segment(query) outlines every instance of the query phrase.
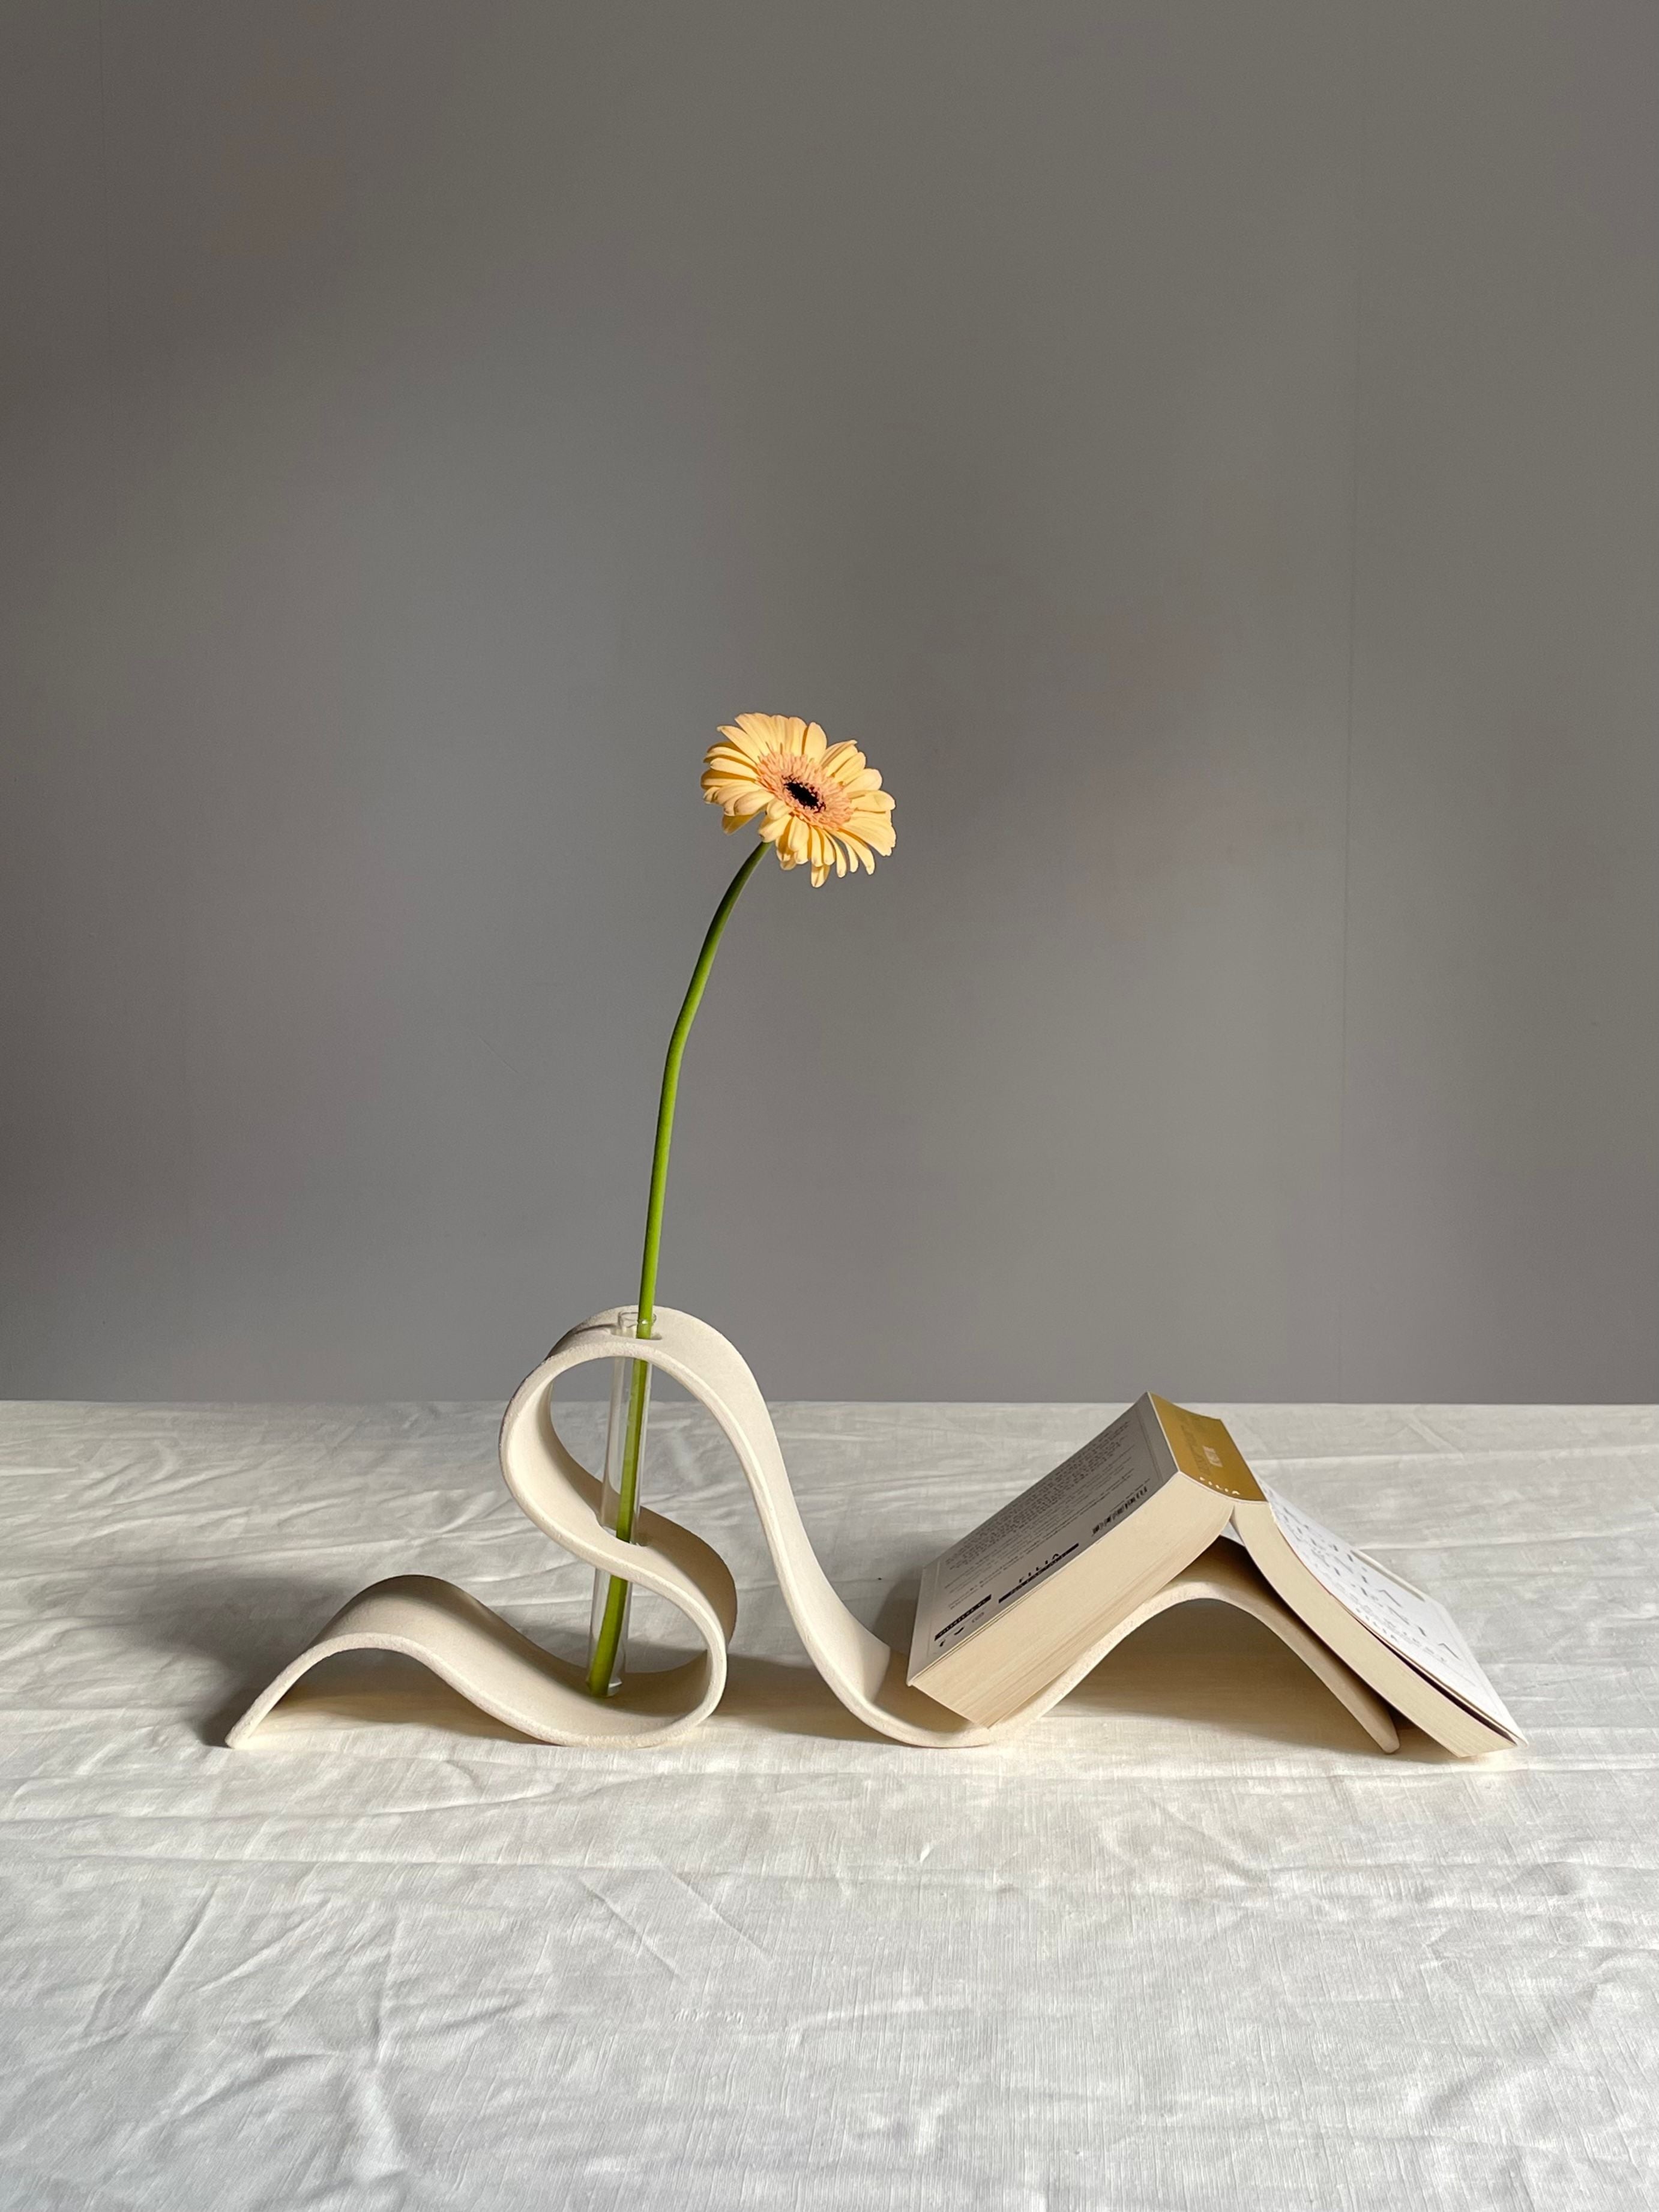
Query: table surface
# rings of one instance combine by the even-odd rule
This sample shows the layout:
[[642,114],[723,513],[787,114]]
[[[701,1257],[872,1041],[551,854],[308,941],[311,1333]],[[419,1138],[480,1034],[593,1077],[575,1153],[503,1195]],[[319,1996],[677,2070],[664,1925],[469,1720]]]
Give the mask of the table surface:
[[[1045,1722],[980,1752],[913,1752],[866,1734],[811,1673],[777,1595],[745,1488],[702,1409],[667,1403],[656,1413],[650,1494],[726,1555],[741,1593],[731,1691],[705,1729],[667,1750],[578,1753],[525,1741],[390,1661],[235,1754],[219,1741],[240,1705],[358,1586],[411,1569],[451,1577],[553,1648],[580,1647],[592,1579],[520,1517],[495,1471],[495,1408],[10,1406],[0,1413],[0,1685],[6,1726],[0,1804],[0,2206],[33,2212],[426,2207],[1066,2212],[1085,2207],[1411,2212],[1416,2207],[1650,2208],[1659,2201],[1659,1421],[1645,1408],[1220,1407],[1250,1459],[1298,1502],[1449,1604],[1531,1739],[1526,1751],[1465,1765],[1413,1734],[1387,1759],[1260,1626],[1216,1607],[1182,1607],[1140,1632]],[[785,1406],[778,1425],[812,1539],[849,1605],[897,1641],[919,1564],[1101,1426],[1114,1407]],[[561,1424],[591,1465],[603,1409],[574,1406]]]

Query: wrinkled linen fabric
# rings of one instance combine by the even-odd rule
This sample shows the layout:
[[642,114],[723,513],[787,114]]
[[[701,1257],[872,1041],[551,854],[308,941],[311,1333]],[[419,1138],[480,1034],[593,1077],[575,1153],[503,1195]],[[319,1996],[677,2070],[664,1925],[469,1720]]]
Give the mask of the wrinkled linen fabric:
[[[1139,1632],[1048,1719],[980,1752],[913,1752],[866,1735],[821,1687],[782,1609],[746,1489],[700,1407],[659,1407],[647,1495],[726,1555],[742,1602],[728,1699],[702,1732],[663,1751],[571,1752],[516,1738],[397,1662],[370,1666],[237,1754],[220,1741],[238,1709],[357,1587],[406,1570],[450,1577],[554,1649],[580,1650],[592,1578],[526,1522],[495,1469],[495,1408],[429,1405],[347,1410],[15,1406],[0,1413],[0,2203],[9,2212],[298,2212],[298,2208],[896,2212],[1152,2208],[1152,2212],[1399,2212],[1422,2206],[1602,2211],[1659,2205],[1659,1425],[1649,1408],[1221,1407],[1249,1457],[1295,1500],[1449,1604],[1532,1741],[1526,1751],[1464,1765],[1411,1733],[1389,1759],[1261,1628],[1215,1607],[1182,1607]],[[1106,1407],[820,1405],[779,1408],[779,1429],[812,1540],[853,1609],[898,1641],[919,1565],[1104,1424]],[[577,1405],[561,1425],[592,1465],[604,1411]],[[677,1648],[673,1615],[641,1618],[641,1648]]]

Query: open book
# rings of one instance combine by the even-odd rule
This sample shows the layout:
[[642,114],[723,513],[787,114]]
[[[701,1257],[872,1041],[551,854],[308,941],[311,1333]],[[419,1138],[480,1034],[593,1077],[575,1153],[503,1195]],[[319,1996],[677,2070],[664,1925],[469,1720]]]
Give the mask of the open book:
[[921,1579],[908,1680],[950,1710],[986,1725],[1010,1717],[1057,1680],[1071,1662],[1221,1539],[1235,1540],[1281,1601],[1382,1698],[1456,1754],[1478,1755],[1524,1739],[1444,1608],[1339,1539],[1255,1479],[1224,1424],[1151,1395],[930,1565]]

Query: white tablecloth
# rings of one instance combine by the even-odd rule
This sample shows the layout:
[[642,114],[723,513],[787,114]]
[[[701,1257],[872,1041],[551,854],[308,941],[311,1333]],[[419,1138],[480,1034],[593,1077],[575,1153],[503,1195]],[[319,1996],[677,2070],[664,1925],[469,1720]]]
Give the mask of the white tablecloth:
[[[37,2212],[296,2212],[296,2208],[702,2208],[1363,2212],[1438,2208],[1646,2208],[1659,2204],[1659,1424],[1644,1409],[1222,1408],[1249,1457],[1293,1498],[1449,1603],[1532,1741],[1526,1752],[1465,1765],[1412,1735],[1386,1759],[1260,1627],[1214,1607],[1182,1607],[1143,1632],[1052,1717],[1013,1742],[977,1753],[915,1753],[868,1736],[821,1690],[781,1609],[745,1490],[699,1408],[660,1407],[655,1497],[726,1554],[743,1598],[731,1694],[704,1732],[666,1751],[580,1754],[527,1743],[387,1673],[238,1754],[217,1740],[240,1701],[358,1585],[413,1568],[453,1577],[545,1642],[576,1649],[592,1580],[523,1521],[495,1473],[495,1408],[11,1407],[0,1415],[0,1627],[5,1741],[0,1833],[0,2205]],[[1106,1407],[813,1406],[781,1409],[780,1431],[819,1553],[855,1611],[896,1635],[906,1572],[1102,1425]],[[602,1413],[586,1407],[566,1427],[590,1455]]]

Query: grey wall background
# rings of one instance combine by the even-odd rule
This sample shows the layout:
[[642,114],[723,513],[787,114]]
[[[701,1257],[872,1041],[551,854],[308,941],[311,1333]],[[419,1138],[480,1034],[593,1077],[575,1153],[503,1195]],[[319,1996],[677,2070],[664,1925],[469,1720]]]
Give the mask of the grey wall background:
[[696,941],[734,856],[696,791],[701,748],[735,711],[804,712],[864,744],[898,795],[899,851],[874,879],[823,890],[764,872],[740,910],[691,1049],[676,1152],[663,1294],[726,1328],[781,1395],[1624,1399],[1659,1395],[1659,12],[1644,0],[1388,0],[601,4],[44,4],[0,12],[5,377],[3,1375],[10,1395],[374,1398],[501,1395],[563,1326],[632,1289],[659,1060]]

